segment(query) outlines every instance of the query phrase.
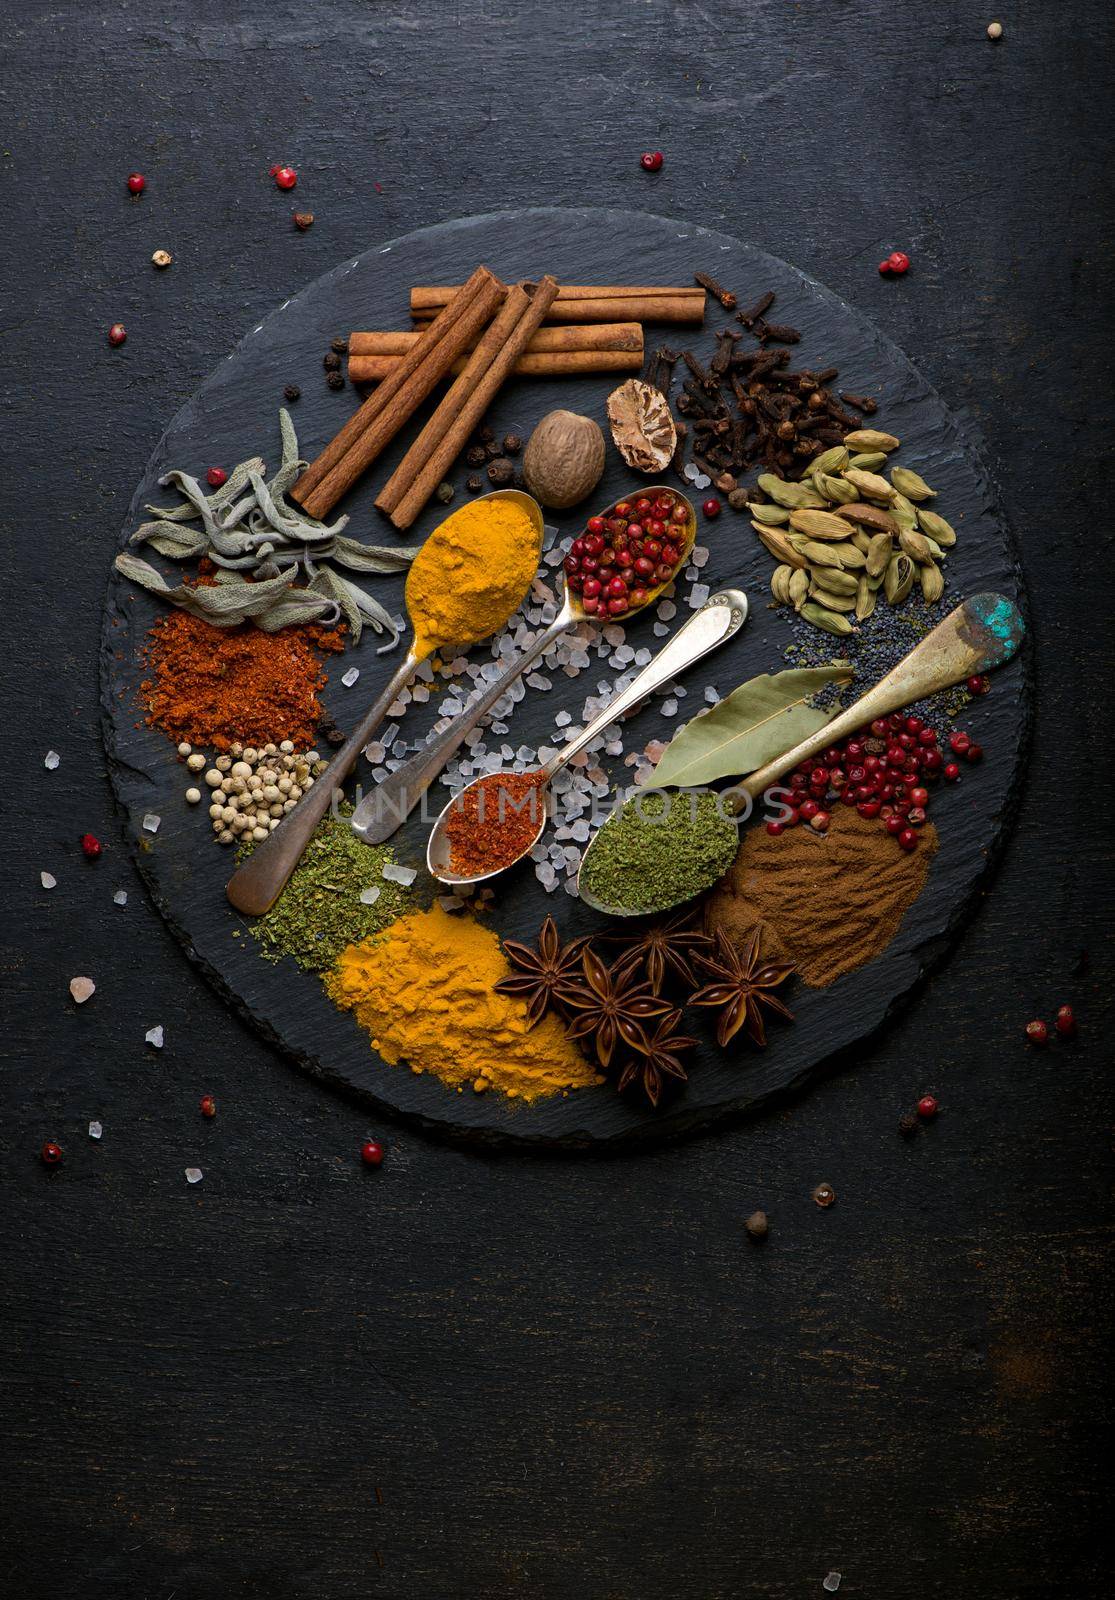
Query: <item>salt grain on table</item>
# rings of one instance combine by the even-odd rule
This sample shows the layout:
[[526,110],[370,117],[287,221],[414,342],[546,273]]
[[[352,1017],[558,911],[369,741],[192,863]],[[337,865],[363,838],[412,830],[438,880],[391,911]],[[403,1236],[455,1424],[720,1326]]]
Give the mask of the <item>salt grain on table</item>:
[[656,613],[659,618],[664,621],[670,621],[676,614],[677,608],[676,603],[671,600],[665,599],[658,603],[656,609]]
[[142,818],[142,829],[152,834],[157,833],[161,824],[161,818],[158,814],[148,813]]
[[656,637],[664,637],[669,634],[670,630],[663,622],[654,622],[652,631]]
[[364,889],[360,892],[359,899],[362,904],[371,905],[375,903],[380,896],[382,891],[379,887],[369,887]]
[[351,667],[342,674],[341,681],[345,687],[352,687],[357,681],[360,675],[360,670],[355,667]]
[[162,1025],[156,1025],[147,1031],[145,1035],[145,1042],[157,1049],[161,1049],[164,1044],[164,1029]]
[[822,1586],[825,1591],[832,1593],[838,1592],[842,1579],[842,1575],[839,1571],[831,1570],[822,1581]]
[[187,1183],[192,1185],[197,1183],[202,1180],[203,1174],[200,1168],[193,1167],[189,1167],[185,1169],[185,1176]]
[[407,888],[414,882],[417,875],[416,869],[389,862],[384,864],[381,870],[381,876],[387,881]]
[[706,686],[704,690],[704,697],[706,702],[712,706],[720,702],[720,694],[714,686]]
[[691,609],[699,609],[708,599],[710,592],[708,584],[698,583],[693,585],[688,598],[688,603]]
[[710,555],[710,550],[706,547],[697,545],[691,553],[691,562],[694,567],[699,568],[703,568],[708,562]]
[[103,1130],[101,1122],[95,1120],[88,1123],[88,1134],[91,1139],[100,1140],[102,1136]]
[[52,874],[46,871],[40,872],[40,880],[42,888],[46,890],[50,890],[56,887],[57,880]]
[[60,765],[60,757],[58,753],[49,749],[44,759],[44,767],[48,770],[54,770]]
[[70,980],[69,989],[72,997],[76,1004],[83,1004],[93,995],[96,986],[90,978],[78,976]]
[[122,889],[117,889],[113,895],[113,901],[115,905],[123,907],[127,904],[128,896],[127,892]]

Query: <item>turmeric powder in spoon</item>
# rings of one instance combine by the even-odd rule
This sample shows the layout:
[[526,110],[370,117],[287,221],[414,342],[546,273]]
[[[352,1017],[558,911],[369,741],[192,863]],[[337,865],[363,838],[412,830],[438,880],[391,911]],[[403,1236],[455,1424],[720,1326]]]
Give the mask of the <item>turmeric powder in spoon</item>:
[[447,645],[476,642],[497,632],[522,602],[538,567],[541,549],[542,523],[536,504],[525,495],[506,493],[466,504],[437,527],[425,541],[409,570],[405,591],[406,606],[414,631],[414,654],[421,660]]

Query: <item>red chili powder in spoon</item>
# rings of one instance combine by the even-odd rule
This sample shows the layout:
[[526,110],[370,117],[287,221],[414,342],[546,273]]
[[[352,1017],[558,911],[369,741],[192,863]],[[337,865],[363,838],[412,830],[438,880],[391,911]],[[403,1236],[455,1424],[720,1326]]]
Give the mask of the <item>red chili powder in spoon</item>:
[[544,813],[543,788],[546,776],[540,769],[528,772],[499,772],[488,775],[464,791],[447,817],[445,830],[449,841],[451,870],[465,877],[473,877],[495,871],[512,863],[533,841]]

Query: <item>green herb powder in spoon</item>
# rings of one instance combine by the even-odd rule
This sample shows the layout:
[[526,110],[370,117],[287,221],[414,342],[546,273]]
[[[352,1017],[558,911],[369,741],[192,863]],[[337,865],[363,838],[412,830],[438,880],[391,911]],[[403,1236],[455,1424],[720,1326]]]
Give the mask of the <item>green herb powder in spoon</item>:
[[633,796],[602,826],[582,867],[581,882],[599,903],[635,911],[652,911],[684,901],[715,883],[730,866],[740,843],[736,821],[721,814],[721,796],[711,791],[653,792]]

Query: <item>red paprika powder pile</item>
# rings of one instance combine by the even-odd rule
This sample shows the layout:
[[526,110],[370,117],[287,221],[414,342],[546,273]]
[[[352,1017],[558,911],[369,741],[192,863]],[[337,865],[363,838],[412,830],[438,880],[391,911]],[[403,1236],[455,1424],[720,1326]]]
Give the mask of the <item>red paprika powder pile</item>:
[[159,619],[149,632],[144,657],[149,674],[140,685],[148,722],[173,740],[225,750],[235,741],[256,745],[291,740],[298,749],[312,746],[323,709],[317,695],[326,680],[319,651],[336,652],[344,649],[344,630],[310,626],[290,627],[271,635],[249,623],[221,630],[179,608]]
[[450,846],[450,868],[461,876],[472,877],[495,871],[513,862],[534,839],[544,814],[544,772],[536,770],[528,772],[497,772],[489,775],[465,791],[446,819],[446,832]]

